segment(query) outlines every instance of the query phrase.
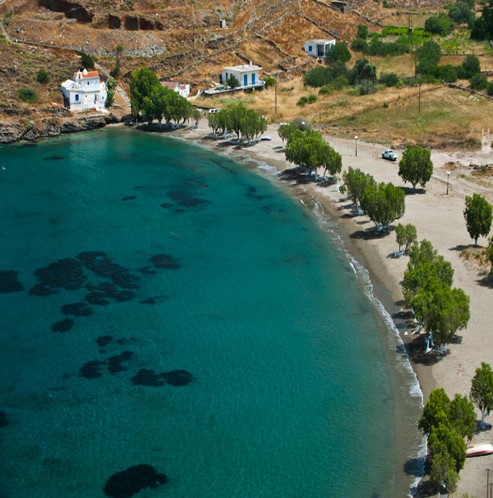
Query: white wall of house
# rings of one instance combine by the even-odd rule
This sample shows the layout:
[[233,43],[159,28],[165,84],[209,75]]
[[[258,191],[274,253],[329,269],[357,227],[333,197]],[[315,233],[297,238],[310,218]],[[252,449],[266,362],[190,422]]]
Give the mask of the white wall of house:
[[107,97],[107,91],[106,84],[100,81],[99,73],[96,71],[89,71],[85,70],[75,72],[72,78],[63,82],[61,86],[61,91],[64,97],[65,103],[72,111],[80,112],[91,109],[104,110]]
[[327,51],[330,47],[336,45],[336,39],[331,40],[321,39],[317,40],[310,40],[305,42],[304,47],[305,52],[309,55],[315,57],[325,57]]
[[247,65],[243,65],[227,67],[224,68],[221,74],[221,80],[223,85],[226,85],[228,80],[231,75],[234,75],[237,79],[239,83],[239,88],[245,88],[258,86],[262,86],[264,83],[260,76],[261,67],[251,64]]
[[188,99],[190,95],[191,90],[191,86],[188,84],[182,84],[175,82],[162,82],[163,86],[167,86],[166,87],[171,89],[177,93],[181,96]]

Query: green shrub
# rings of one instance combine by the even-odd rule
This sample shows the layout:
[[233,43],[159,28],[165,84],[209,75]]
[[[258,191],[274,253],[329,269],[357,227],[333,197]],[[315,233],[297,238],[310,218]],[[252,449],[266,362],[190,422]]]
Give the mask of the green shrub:
[[376,87],[373,81],[362,81],[358,86],[358,91],[359,95],[365,95],[374,94],[376,91]]
[[448,15],[442,13],[437,16],[429,17],[425,22],[425,30],[431,33],[440,35],[441,36],[446,36],[451,33],[454,27],[454,23]]
[[398,85],[399,84],[399,80],[398,76],[394,73],[382,73],[379,79],[379,82],[387,87],[394,87]]
[[488,96],[493,96],[493,82],[489,82],[486,87],[486,92]]
[[308,98],[306,96],[302,96],[297,102],[296,105],[300,106],[302,107],[308,103]]
[[91,55],[90,55],[86,53],[82,52],[80,56],[81,61],[81,65],[86,69],[94,69],[94,60]]
[[38,83],[43,84],[47,84],[50,80],[49,74],[48,74],[46,70],[42,69],[38,71],[36,79]]
[[330,71],[328,67],[322,66],[318,66],[313,69],[306,72],[304,76],[304,83],[309,86],[316,87],[321,87],[327,84],[330,80]]
[[22,88],[18,90],[18,95],[19,99],[25,102],[33,103],[36,102],[37,98],[36,92],[32,89],[28,88]]
[[487,88],[488,82],[486,76],[484,76],[480,74],[476,74],[469,80],[470,82],[470,88],[474,90],[482,90]]
[[368,37],[368,27],[365,25],[359,25],[357,29],[357,37],[364,40]]
[[331,85],[325,85],[319,89],[319,95],[327,95],[331,94],[333,90],[332,89]]
[[317,100],[317,96],[314,94],[310,94],[308,97],[308,103],[313,103]]
[[352,40],[351,44],[351,48],[353,51],[362,52],[367,48],[368,44],[367,44],[366,40],[365,40],[361,38],[356,38]]
[[266,90],[267,88],[275,86],[277,82],[275,78],[271,76],[267,76],[265,79],[265,86]]
[[330,85],[333,89],[339,91],[349,85],[349,83],[348,79],[344,76],[338,76],[334,79],[333,79]]
[[447,65],[437,66],[436,71],[435,69],[434,75],[439,79],[447,83],[453,83],[458,80],[457,71],[457,67],[449,64]]

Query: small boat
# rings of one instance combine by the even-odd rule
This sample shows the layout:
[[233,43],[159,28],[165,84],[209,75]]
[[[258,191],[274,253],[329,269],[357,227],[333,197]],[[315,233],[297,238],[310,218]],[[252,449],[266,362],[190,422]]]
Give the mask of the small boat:
[[476,445],[466,449],[466,457],[484,456],[486,455],[493,454],[493,444],[487,443],[483,444]]

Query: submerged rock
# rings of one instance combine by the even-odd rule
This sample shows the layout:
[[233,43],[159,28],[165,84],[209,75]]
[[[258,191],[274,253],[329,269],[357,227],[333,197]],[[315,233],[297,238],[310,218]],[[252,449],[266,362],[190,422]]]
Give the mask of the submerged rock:
[[8,419],[7,414],[1,410],[0,411],[0,428],[7,426],[9,422]]
[[107,335],[102,335],[104,336],[100,336],[94,341],[99,345],[97,346],[103,347],[110,343],[113,339],[113,336]]
[[149,260],[156,268],[171,269],[179,269],[181,266],[176,259],[169,255],[162,254],[152,256]]
[[125,351],[118,355],[112,356],[108,358],[108,371],[114,374],[118,372],[124,371],[128,369],[128,362],[136,355],[130,351]]
[[194,379],[191,373],[185,370],[174,370],[164,374],[167,383],[171,385],[176,387],[188,385]]
[[104,487],[104,492],[107,496],[115,498],[130,498],[145,488],[149,488],[153,489],[167,482],[167,476],[162,473],[158,473],[156,469],[150,465],[146,464],[140,464],[130,467],[123,471],[113,474],[107,481]]
[[93,360],[95,361],[90,361],[86,363],[80,368],[79,372],[81,376],[90,379],[97,378],[102,376],[102,367],[107,364],[105,361]]
[[167,383],[166,381],[165,374],[161,373],[161,374],[156,373],[153,369],[140,369],[136,375],[131,378],[132,383],[135,385],[141,385],[145,386],[158,387],[163,386]]
[[52,288],[63,288],[67,290],[75,290],[81,288],[84,284],[86,280],[86,276],[84,273],[82,263],[76,259],[68,258],[64,258],[48,265],[48,266],[40,268],[35,271],[35,275],[37,276],[42,286]]
[[66,315],[71,315],[77,317],[88,316],[92,314],[93,312],[92,308],[88,304],[84,302],[78,302],[74,303],[68,304],[62,306],[61,309],[62,313]]
[[72,328],[75,323],[74,319],[66,318],[52,324],[50,329],[54,332],[59,332],[63,333],[66,332]]
[[18,272],[11,270],[9,271],[0,271],[0,293],[5,293],[18,292],[24,290],[23,285],[17,280]]

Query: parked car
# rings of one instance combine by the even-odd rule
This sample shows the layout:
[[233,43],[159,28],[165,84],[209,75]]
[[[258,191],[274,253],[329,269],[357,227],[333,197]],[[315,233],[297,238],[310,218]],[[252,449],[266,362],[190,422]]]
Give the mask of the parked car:
[[207,112],[212,113],[218,113],[219,111],[219,109],[217,108],[212,108]]
[[386,149],[382,154],[382,158],[393,161],[396,161],[397,159],[397,154],[391,149]]

